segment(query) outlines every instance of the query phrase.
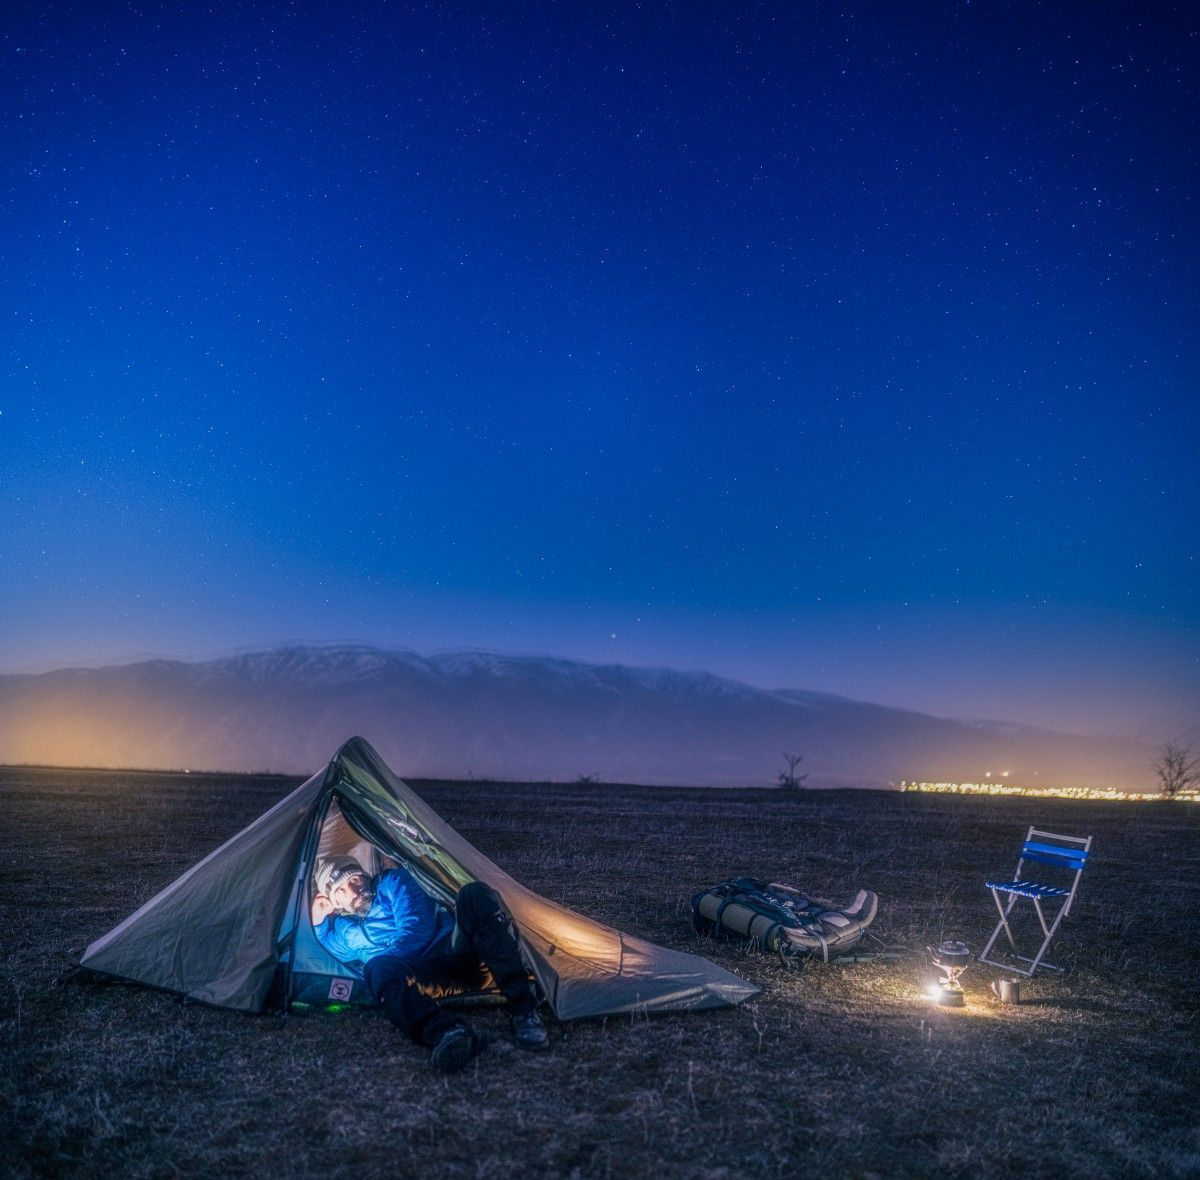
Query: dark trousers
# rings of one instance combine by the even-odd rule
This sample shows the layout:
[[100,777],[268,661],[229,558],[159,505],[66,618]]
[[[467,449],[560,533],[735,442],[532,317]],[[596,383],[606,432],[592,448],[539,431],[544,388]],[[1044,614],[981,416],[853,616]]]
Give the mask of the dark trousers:
[[440,1008],[435,1001],[418,989],[418,983],[476,982],[480,976],[480,963],[486,966],[514,1013],[532,1010],[537,1002],[508,916],[496,891],[478,880],[463,887],[456,900],[454,931],[433,954],[414,959],[401,953],[385,953],[367,960],[363,975],[373,996],[380,1002],[392,1023],[421,1045],[432,1046],[446,1029],[461,1022],[457,1016]]

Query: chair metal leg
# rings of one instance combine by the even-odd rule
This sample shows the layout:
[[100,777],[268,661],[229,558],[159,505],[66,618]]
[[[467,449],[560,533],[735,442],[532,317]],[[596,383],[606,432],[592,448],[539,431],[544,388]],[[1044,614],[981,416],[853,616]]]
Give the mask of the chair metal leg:
[[[1065,967],[1053,964],[1046,961],[1037,961],[1037,969],[1050,970],[1056,971],[1061,973],[1066,971]],[[1032,963],[1036,961],[1024,956],[1014,956],[1024,962]],[[1033,972],[1032,970],[1025,974],[1032,976]],[[1017,967],[1012,969],[1020,971]]]
[[998,891],[993,889],[992,894],[1000,915],[1000,920],[984,948],[978,957],[978,961],[1001,967],[1005,965],[992,960],[988,956],[999,934],[1003,929],[1015,955],[1016,946],[1007,920],[1017,899],[1017,895],[1010,895],[1007,908],[1001,903]]
[[1045,936],[1042,945],[1034,959],[1030,960],[1029,974],[1031,978],[1035,973],[1065,913],[1065,906],[1061,906],[1059,911],[1050,927],[1046,927],[1045,918],[1038,899],[1034,898],[1034,902]]
[[[997,892],[993,890],[993,895],[1000,910],[1001,920],[977,960],[1030,978],[1034,976],[1039,967],[1061,972],[1066,968],[1043,961],[1043,957],[1051,942],[1066,912],[1066,906],[1061,907],[1051,924],[1047,925],[1044,912],[1038,898],[1031,898],[1044,935],[1043,941],[1036,955],[1032,958],[1019,954],[1007,920],[1019,895],[1011,895],[1007,909],[1001,906]],[[1030,965],[1027,970],[988,957],[990,950],[1003,927],[1013,950],[1013,957]]]

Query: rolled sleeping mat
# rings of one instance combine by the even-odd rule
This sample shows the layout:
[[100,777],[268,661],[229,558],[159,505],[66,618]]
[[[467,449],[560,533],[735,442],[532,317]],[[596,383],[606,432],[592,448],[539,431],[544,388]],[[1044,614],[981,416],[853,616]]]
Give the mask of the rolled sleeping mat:
[[701,916],[709,920],[713,925],[758,942],[767,949],[775,950],[779,949],[776,938],[771,937],[774,932],[784,929],[779,919],[773,919],[737,901],[710,892],[703,895],[699,900],[698,910]]

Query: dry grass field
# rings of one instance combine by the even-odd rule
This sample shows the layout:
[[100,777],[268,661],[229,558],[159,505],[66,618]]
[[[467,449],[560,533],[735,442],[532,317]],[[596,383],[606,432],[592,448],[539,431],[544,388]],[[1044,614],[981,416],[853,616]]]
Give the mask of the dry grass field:
[[[845,792],[724,791],[564,785],[413,784],[444,816],[510,873],[551,898],[655,941],[707,955],[763,987],[762,995],[736,1010],[555,1025],[553,1052],[535,1057],[509,1047],[501,1011],[479,1014],[494,1043],[476,1064],[447,1080],[433,1077],[420,1054],[371,1010],[256,1017],[219,1011],[135,987],[55,984],[87,945],[295,785],[284,778],[0,769],[0,1171],[9,1176],[204,1177],[549,1176],[1200,1176],[1200,1074],[1197,951],[1200,940],[1200,808]],[[1095,837],[1094,857],[1055,956],[1073,970],[1024,984],[1022,1005],[1001,1007],[986,988],[1001,972],[976,964],[965,974],[966,1008],[938,1010],[921,999],[925,945],[957,932],[978,951],[995,912],[983,879],[1010,867],[1029,823]],[[786,969],[778,959],[702,938],[690,929],[687,901],[695,888],[737,873],[784,880],[845,902],[861,884],[881,894],[877,933],[912,952],[900,960]]]

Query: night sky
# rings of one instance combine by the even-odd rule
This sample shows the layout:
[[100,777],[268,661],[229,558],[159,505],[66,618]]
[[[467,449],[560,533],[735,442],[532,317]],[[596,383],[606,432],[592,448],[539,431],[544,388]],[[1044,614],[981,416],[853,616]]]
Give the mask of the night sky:
[[466,647],[712,670],[760,685],[820,689],[957,716],[1003,717],[1080,730],[1175,730],[1200,716],[1198,184],[1200,20],[1194,5],[878,4],[147,4],[99,2],[4,8],[0,171],[0,670],[166,655],[196,657],[284,641],[360,641],[427,651]]

